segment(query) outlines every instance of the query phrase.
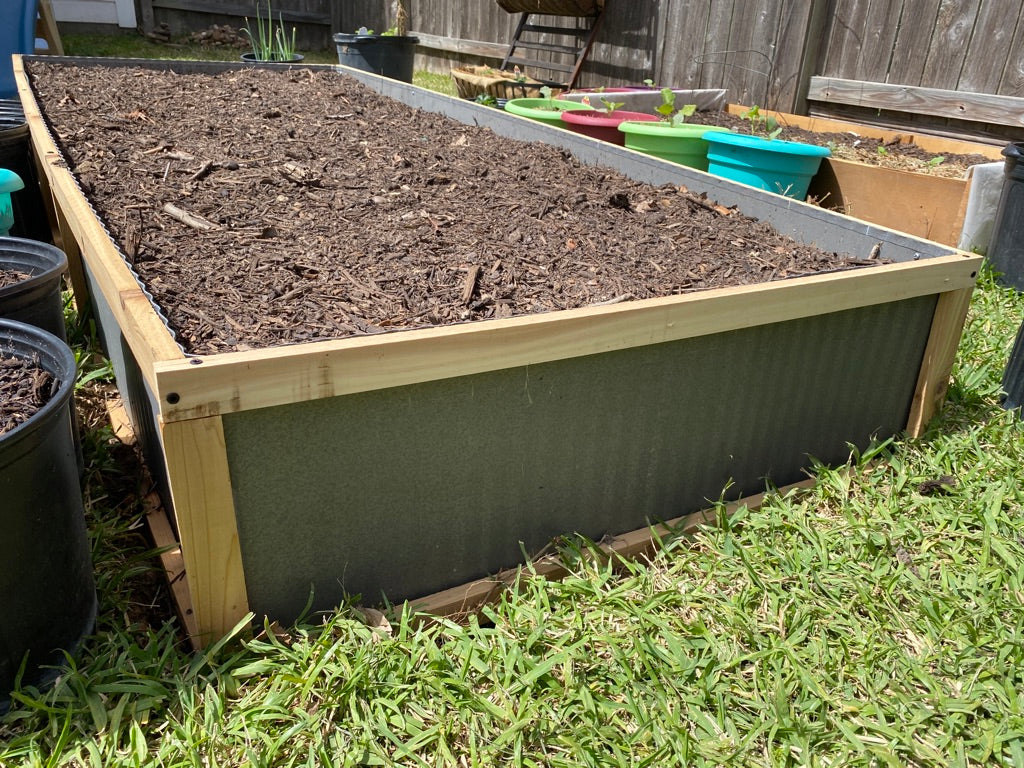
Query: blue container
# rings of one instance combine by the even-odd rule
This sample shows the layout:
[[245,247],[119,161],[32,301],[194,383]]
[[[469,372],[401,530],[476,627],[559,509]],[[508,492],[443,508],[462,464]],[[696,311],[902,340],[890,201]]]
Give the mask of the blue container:
[[811,180],[817,172],[822,158],[830,155],[830,151],[825,147],[744,134],[709,132],[703,137],[708,143],[708,172],[721,177],[804,201]]

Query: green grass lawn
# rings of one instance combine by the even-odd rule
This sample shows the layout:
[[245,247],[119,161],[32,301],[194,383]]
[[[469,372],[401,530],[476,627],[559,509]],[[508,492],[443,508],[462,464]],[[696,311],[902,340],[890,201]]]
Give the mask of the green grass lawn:
[[[667,539],[650,562],[599,564],[583,545],[564,549],[570,576],[556,584],[530,578],[471,624],[413,622],[409,615],[391,616],[389,624],[348,605],[296,627],[259,628],[251,639],[238,632],[201,653],[188,651],[174,622],[155,622],[162,612],[148,604],[166,599],[142,530],[138,482],[106,426],[96,426],[87,439],[86,493],[101,604],[97,631],[51,691],[21,690],[0,725],[0,765],[7,766],[498,766],[1024,766],[1024,482],[1024,425],[998,405],[1001,373],[1024,310],[1024,298],[984,277],[973,299],[946,406],[922,438],[889,441],[841,467],[817,467],[815,485],[704,529],[692,540]],[[87,354],[88,338],[77,337],[79,354]]]

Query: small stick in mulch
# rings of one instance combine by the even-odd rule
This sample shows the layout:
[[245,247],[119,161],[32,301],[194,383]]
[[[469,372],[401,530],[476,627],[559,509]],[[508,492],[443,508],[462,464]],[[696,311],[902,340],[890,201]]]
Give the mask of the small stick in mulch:
[[22,358],[0,356],[0,435],[5,434],[28,420],[44,406],[55,393],[55,381],[52,375],[33,362]]
[[170,203],[166,203],[161,209],[166,213],[173,218],[191,227],[201,231],[207,231],[219,229],[218,225],[200,216],[193,214]]
[[463,305],[468,305],[476,288],[477,282],[482,272],[481,266],[473,266],[469,268],[464,284],[461,298]]

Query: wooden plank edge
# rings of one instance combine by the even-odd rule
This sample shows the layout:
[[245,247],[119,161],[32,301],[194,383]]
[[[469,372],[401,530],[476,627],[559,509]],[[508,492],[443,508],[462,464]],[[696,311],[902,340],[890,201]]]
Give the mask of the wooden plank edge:
[[937,303],[913,398],[906,429],[910,437],[922,436],[929,422],[942,406],[948,390],[949,381],[974,288],[964,288],[941,294]]
[[[14,55],[13,62],[15,76],[37,162],[42,169],[60,223],[61,241],[88,269],[108,304],[152,391],[157,391],[153,365],[159,361],[184,359],[184,355],[129,268],[117,251],[67,167],[49,132],[31,87],[22,55]],[[84,292],[84,272],[76,277]],[[73,239],[75,247],[69,248]]]
[[[192,649],[197,650],[201,647],[198,641],[199,633],[193,609],[180,545],[173,533],[168,514],[158,494],[153,490],[142,499],[148,529],[154,545],[159,551],[159,559],[170,590],[173,605]],[[107,416],[115,437],[126,445],[136,445],[136,436],[123,401],[119,397],[106,403]],[[147,481],[146,486],[152,485]]]
[[937,293],[974,285],[981,257],[957,251],[953,255],[778,281],[761,285],[726,288],[682,295],[482,322],[210,356],[179,361],[158,362],[155,368],[163,423],[174,422],[552,361],[683,339]]
[[407,34],[418,38],[420,47],[446,52],[492,59],[503,60],[509,46],[497,43],[442,36],[412,30]]
[[939,117],[995,124],[1019,128],[1024,127],[1024,98],[1012,96],[969,92],[907,85],[854,80],[832,77],[816,76],[811,78],[808,94],[808,100],[931,115]]
[[197,629],[194,639],[203,647],[230,632],[248,612],[248,598],[222,419],[215,416],[206,418],[161,425],[161,434],[172,500]]
[[[537,578],[559,581],[569,573],[560,559],[554,556],[544,556],[532,562],[504,570],[491,577],[477,580],[396,605],[393,610],[397,613],[406,607],[423,621],[437,616],[459,621],[478,614],[483,607],[494,602],[505,590],[515,590],[523,580]],[[597,551],[602,558],[627,560],[636,560],[653,554],[659,539],[674,535],[691,538],[698,529],[715,521],[719,513],[715,506],[661,523],[621,534],[597,545]],[[818,479],[812,477],[801,481],[725,503],[724,514],[730,516],[743,506],[755,512],[770,496],[785,496],[794,491],[813,487]]]
[[200,633],[193,607],[181,547],[173,533],[167,512],[163,507],[158,495],[154,492],[148,495],[144,501],[147,508],[146,522],[155,546],[160,550],[159,557],[168,583],[179,620],[184,628],[190,645],[193,650],[199,650],[202,646],[199,640]]

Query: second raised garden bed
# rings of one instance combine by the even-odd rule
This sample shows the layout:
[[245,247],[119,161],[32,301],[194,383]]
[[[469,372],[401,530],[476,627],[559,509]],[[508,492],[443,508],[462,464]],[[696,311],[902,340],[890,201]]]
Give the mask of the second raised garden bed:
[[[211,91],[190,75],[237,79],[252,115],[229,126],[196,128],[220,137],[218,156],[189,155],[189,146],[161,145],[154,86],[128,111],[92,106],[83,91],[58,87],[41,96],[16,61],[23,101],[65,238],[81,246],[80,298],[90,295],[121,390],[154,469],[169,486],[200,638],[205,642],[230,629],[247,610],[288,622],[305,608],[330,609],[349,591],[370,602],[421,598],[520,563],[561,534],[580,533],[596,540],[703,509],[724,493],[735,498],[801,480],[810,461],[843,462],[851,445],[923,428],[943,396],[980,258],[477,105],[367,75],[314,68],[267,76],[323,81],[327,101],[302,114],[253,73],[213,63],[46,59],[30,66],[98,68],[138,66],[173,71],[176,97]],[[353,224],[344,242],[323,240],[280,260],[270,244],[319,228],[302,202],[318,196],[332,200],[331,219]],[[700,290],[729,249],[744,256],[731,267],[770,281]],[[412,108],[385,132],[374,121],[384,104],[348,77]],[[299,141],[315,126],[348,155],[329,161]],[[97,215],[93,209],[126,180],[144,196]],[[453,167],[451,152],[491,146],[501,136],[471,174]],[[250,296],[251,318],[233,296],[253,274],[263,290]],[[214,293],[214,308],[196,309],[175,300],[201,289]],[[192,266],[179,259],[208,225],[215,228]],[[383,161],[391,180],[367,182],[361,162]],[[51,110],[70,126],[57,143],[40,111]],[[155,262],[171,270],[144,287],[137,277]],[[741,238],[730,227],[748,216],[760,219]],[[493,208],[479,208],[496,187],[508,195]],[[543,245],[549,256],[519,261],[526,249]],[[228,248],[218,237],[241,234],[242,246]],[[215,203],[198,202],[216,180]],[[116,126],[117,142],[105,137],[103,122]],[[373,274],[356,271],[372,261],[384,265]],[[273,333],[252,337],[250,324]]]
[[[867,163],[838,156],[824,158],[808,190],[809,198],[826,207],[863,220],[954,247],[959,243],[970,190],[970,180],[961,175],[939,174],[928,168],[923,160],[916,169],[910,162],[901,168],[881,163]],[[975,156],[978,162],[996,162],[1001,160],[1001,147],[917,133],[899,132],[856,123],[761,110],[761,115],[774,117],[783,128],[794,128],[820,135],[819,145],[828,146],[828,136],[840,135],[847,138],[878,140],[884,152],[896,153],[901,146],[911,145],[938,160],[947,155]],[[728,105],[727,112],[735,117],[744,113],[750,108],[739,105]]]

